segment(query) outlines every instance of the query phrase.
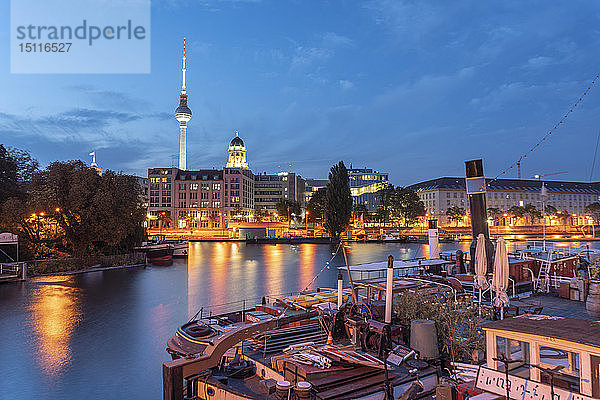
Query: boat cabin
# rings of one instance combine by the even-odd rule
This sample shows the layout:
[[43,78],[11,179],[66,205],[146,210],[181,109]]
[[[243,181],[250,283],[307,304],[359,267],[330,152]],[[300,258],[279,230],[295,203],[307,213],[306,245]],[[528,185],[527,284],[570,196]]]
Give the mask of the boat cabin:
[[[593,398],[600,398],[600,322],[542,315],[525,314],[520,316],[492,322],[485,325],[487,366],[480,368],[477,380],[477,388],[500,395],[505,395],[506,390],[507,364],[510,398],[522,400],[550,400],[552,391],[556,400],[575,400]],[[501,359],[510,360],[505,362]]]

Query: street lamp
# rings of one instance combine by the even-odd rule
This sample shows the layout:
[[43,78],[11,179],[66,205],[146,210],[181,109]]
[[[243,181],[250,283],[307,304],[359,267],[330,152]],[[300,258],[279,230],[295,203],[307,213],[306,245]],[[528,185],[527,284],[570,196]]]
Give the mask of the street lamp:
[[306,237],[308,237],[308,218],[309,212],[307,209],[305,212],[305,221],[306,233]]

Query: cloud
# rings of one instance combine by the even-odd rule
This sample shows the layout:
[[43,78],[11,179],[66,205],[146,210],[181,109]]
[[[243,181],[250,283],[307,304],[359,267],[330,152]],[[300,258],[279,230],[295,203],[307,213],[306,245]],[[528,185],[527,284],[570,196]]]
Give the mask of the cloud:
[[294,55],[292,56],[290,69],[295,70],[300,69],[311,66],[314,64],[319,64],[332,57],[333,51],[329,49],[317,47],[307,47],[299,46],[295,48]]
[[86,99],[89,103],[91,107],[98,109],[116,109],[128,111],[133,111],[144,110],[148,108],[150,104],[148,101],[142,98],[132,96],[129,94],[124,92],[111,90],[99,89],[90,85],[71,85],[66,87],[67,90],[73,91]]
[[350,38],[337,34],[333,32],[328,32],[323,35],[322,43],[323,47],[335,48],[340,47],[351,47],[355,44]]
[[545,67],[551,65],[555,63],[555,61],[553,58],[545,56],[538,56],[528,59],[526,64],[524,67],[527,69],[535,69]]
[[348,80],[339,80],[339,84],[342,90],[348,90],[353,88],[354,87],[354,83]]

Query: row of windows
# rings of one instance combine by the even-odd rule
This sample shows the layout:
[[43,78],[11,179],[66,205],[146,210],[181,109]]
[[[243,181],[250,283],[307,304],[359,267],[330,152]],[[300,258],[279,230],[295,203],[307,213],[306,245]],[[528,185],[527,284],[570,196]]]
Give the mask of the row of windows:
[[[196,183],[190,183],[189,185],[189,189],[193,191],[194,190],[210,190],[211,186],[211,184],[204,183],[200,184]],[[212,185],[212,189],[215,190],[220,190],[221,188],[221,184],[219,183],[213,183]],[[184,183],[180,183],[178,187],[180,191],[182,191],[186,190],[187,186],[188,185]]]
[[219,211],[209,210],[192,210],[188,211],[179,211],[178,214],[179,218],[184,218],[188,216],[191,218],[208,217],[212,218],[216,218],[220,216],[220,212]]
[[157,177],[149,177],[150,183],[169,183],[171,182],[171,178],[169,177],[161,177],[163,178]]
[[[199,203],[197,202],[190,202],[189,205],[190,208],[199,208],[197,207],[204,208],[220,208],[221,206],[221,202],[219,201],[213,201],[212,203],[208,201],[203,201]],[[181,201],[177,204],[179,208],[187,208],[189,204],[185,201]]]
[[[220,192],[212,192],[212,196],[209,196],[208,192],[201,192],[200,195],[200,199],[209,199],[209,197],[210,197],[214,200],[215,199],[220,199]],[[179,195],[179,199],[186,199],[187,197],[187,193],[185,192],[180,192]],[[190,199],[196,199],[198,198],[198,194],[197,192],[193,192],[191,193],[190,194]]]

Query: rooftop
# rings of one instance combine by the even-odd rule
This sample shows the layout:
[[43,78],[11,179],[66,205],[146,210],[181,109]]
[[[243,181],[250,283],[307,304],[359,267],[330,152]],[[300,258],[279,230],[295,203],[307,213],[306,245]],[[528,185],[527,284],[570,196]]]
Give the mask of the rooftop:
[[221,170],[195,170],[197,171],[187,170],[185,171],[179,170],[177,175],[175,179],[183,181],[190,180],[194,181],[197,180],[222,180],[223,178]]
[[[498,179],[494,180],[486,177],[486,182],[487,190],[494,191],[533,191],[540,192],[542,181],[534,179]],[[589,182],[555,181],[543,181],[546,187],[549,192],[588,193],[595,193],[600,194],[600,182]],[[440,189],[452,189],[465,190],[465,178],[453,177],[442,177],[410,185],[409,188],[415,191],[420,191]]]
[[484,329],[489,329],[516,332],[559,339],[588,345],[600,348],[600,322],[581,319],[569,318],[556,316],[524,314],[516,317],[491,322],[484,325]]

